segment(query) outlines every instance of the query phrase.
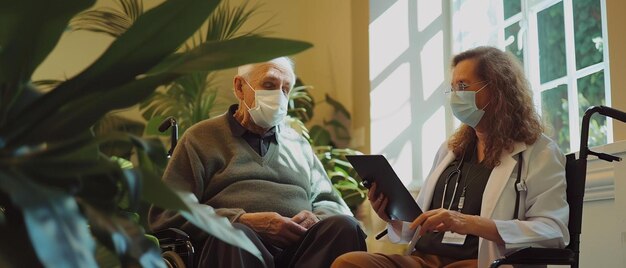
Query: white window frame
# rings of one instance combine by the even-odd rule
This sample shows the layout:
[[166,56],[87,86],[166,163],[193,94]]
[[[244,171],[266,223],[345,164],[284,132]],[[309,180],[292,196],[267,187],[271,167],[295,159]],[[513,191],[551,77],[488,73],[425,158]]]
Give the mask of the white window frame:
[[[516,40],[523,43],[524,68],[534,92],[534,101],[538,112],[541,113],[541,92],[565,84],[568,90],[568,106],[570,142],[570,152],[578,151],[580,146],[580,125],[582,120],[579,116],[578,88],[577,83],[578,79],[599,71],[604,71],[605,101],[605,106],[611,106],[610,77],[608,50],[608,35],[606,19],[606,0],[600,0],[601,6],[603,46],[603,61],[576,71],[575,52],[574,24],[572,0],[522,0],[521,13],[516,14],[505,20],[503,15],[502,7],[500,3],[500,20],[498,34],[502,49],[505,47],[505,29],[515,23],[521,22],[522,40]],[[537,14],[542,11],[563,1],[566,57],[566,76],[541,84],[539,69],[539,54],[537,24]],[[613,142],[613,131],[612,120],[607,120],[607,143]]]

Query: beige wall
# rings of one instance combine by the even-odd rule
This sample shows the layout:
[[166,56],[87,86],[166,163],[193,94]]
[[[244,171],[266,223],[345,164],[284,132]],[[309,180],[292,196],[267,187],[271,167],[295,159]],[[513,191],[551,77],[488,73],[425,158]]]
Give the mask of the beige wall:
[[[97,59],[108,47],[114,39],[108,35],[83,31],[75,31],[77,32],[66,31],[62,36],[54,50],[47,57],[33,74],[33,80],[51,79],[64,80],[72,77],[82,71]],[[132,119],[141,121],[143,120],[137,108],[133,107],[119,112],[125,116]],[[113,1],[107,0],[98,0],[93,7],[107,7],[118,8]],[[144,4],[144,9],[152,8],[163,0],[146,0]]]
[[[610,77],[612,106],[613,107],[622,111],[626,111],[626,35],[624,35],[624,25],[626,25],[626,18],[623,13],[626,12],[626,1],[620,0],[606,0],[609,50]],[[626,140],[626,124],[618,121],[614,120],[613,124],[615,141]]]
[[[268,21],[266,29],[269,36],[301,40],[313,43],[314,47],[304,52],[294,56],[297,75],[307,84],[315,87],[312,93],[317,102],[322,101],[326,93],[344,104],[349,111],[353,111],[353,121],[361,134],[357,149],[367,150],[368,146],[366,135],[369,135],[369,101],[367,93],[369,91],[368,66],[367,26],[368,16],[367,2],[354,0],[348,1],[321,0],[309,1],[275,0],[269,1],[250,1],[251,6],[259,3],[258,13],[245,25],[247,29],[255,28],[263,22]],[[113,39],[105,35],[82,31],[65,33],[57,46],[50,55],[35,72],[34,79],[63,79],[71,77],[81,71],[91,63],[109,46]],[[218,80],[228,101],[235,102],[230,92],[231,86],[231,78],[235,73],[233,69],[220,72]],[[330,120],[331,112],[329,105],[319,104],[313,122],[321,123],[322,119]],[[141,117],[136,109],[131,109],[124,115],[140,120]],[[162,1],[146,0],[145,4],[146,10]],[[114,6],[113,2],[99,0],[95,6]],[[242,0],[230,0],[230,5],[235,6],[243,2]],[[356,88],[362,90],[364,94],[353,94]]]
[[[367,2],[354,0],[348,1],[324,0],[308,1],[275,0],[263,2],[258,16],[251,20],[249,26],[257,25],[270,18],[269,36],[296,39],[311,42],[314,47],[293,57],[296,63],[296,74],[302,79],[305,84],[313,86],[312,94],[318,103],[324,99],[326,93],[342,103],[352,114],[352,128],[357,142],[353,144],[356,149],[367,151],[369,147],[368,139],[369,131],[369,100],[367,92],[369,93],[367,29],[369,14]],[[321,125],[322,119],[329,120],[332,116],[330,106],[325,104],[317,104],[316,112],[313,122]]]

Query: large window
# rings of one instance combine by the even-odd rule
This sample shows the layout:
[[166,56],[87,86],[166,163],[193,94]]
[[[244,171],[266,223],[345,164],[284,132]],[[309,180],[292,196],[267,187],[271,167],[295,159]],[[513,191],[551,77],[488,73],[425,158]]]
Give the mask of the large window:
[[[606,51],[605,0],[500,0],[503,20],[499,29],[503,46],[519,58],[523,64],[535,92],[535,100],[547,128],[545,132],[556,141],[564,152],[578,151],[580,143],[580,127],[582,116],[588,107],[596,105],[610,105],[610,99],[608,77],[608,65]],[[594,115],[591,119],[589,138],[589,146],[602,145],[612,141],[611,121]]]

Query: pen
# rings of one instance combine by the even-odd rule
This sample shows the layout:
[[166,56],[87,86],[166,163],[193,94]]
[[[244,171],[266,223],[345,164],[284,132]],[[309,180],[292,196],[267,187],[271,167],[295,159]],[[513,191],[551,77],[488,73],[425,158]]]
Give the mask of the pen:
[[380,232],[380,233],[376,235],[375,239],[378,240],[385,236],[388,232],[387,228],[386,230],[385,228],[384,230]]

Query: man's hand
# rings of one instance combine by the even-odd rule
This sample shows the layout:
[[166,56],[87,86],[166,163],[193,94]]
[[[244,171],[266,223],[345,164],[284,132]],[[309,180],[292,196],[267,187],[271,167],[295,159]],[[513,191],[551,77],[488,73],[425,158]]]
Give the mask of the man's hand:
[[308,229],[312,226],[319,221],[319,220],[315,214],[310,211],[306,210],[303,210],[293,217],[291,218],[294,222],[307,229]]
[[385,211],[388,203],[388,199],[381,193],[376,194],[376,190],[377,186],[376,183],[373,183],[368,191],[368,198],[374,211],[375,211],[380,218],[386,222],[390,222],[391,220]]
[[293,244],[299,240],[301,236],[305,233],[307,229],[295,222],[290,218],[284,217],[274,212],[260,212],[256,213],[245,213],[239,217],[238,222],[246,225],[251,228],[260,235],[275,245],[283,248]]

